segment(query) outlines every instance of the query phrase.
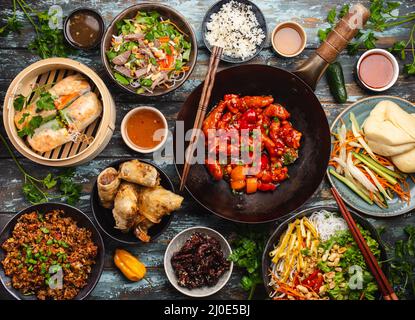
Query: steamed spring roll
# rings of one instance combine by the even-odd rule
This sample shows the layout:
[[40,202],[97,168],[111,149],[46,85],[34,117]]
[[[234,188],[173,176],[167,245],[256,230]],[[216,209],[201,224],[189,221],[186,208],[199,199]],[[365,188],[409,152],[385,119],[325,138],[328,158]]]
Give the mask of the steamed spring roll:
[[91,92],[80,97],[67,108],[61,111],[61,116],[67,124],[64,125],[56,119],[45,123],[35,130],[33,136],[28,138],[28,142],[32,149],[41,153],[50,151],[61,145],[74,140],[76,132],[80,132],[98,118],[102,111],[102,106],[95,93]]
[[120,180],[118,176],[118,171],[114,168],[110,167],[102,171],[99,175],[97,179],[98,194],[101,202],[102,206],[106,208],[113,208],[114,199],[117,193],[120,184]]
[[148,164],[143,163],[137,160],[133,160],[122,163],[120,167],[120,173],[119,177],[124,180],[144,186],[149,187],[154,187],[159,185],[159,174],[156,168]]
[[60,110],[68,106],[72,102],[76,100],[77,98],[92,90],[89,83],[81,74],[75,74],[67,77],[55,84],[49,91],[54,98],[54,102],[56,109]]
[[90,125],[94,121],[99,117],[102,111],[102,106],[96,94],[92,92],[90,92],[80,97],[68,107],[61,111],[61,115],[65,122],[72,126],[79,131],[81,131]]
[[47,110],[37,111],[37,99],[20,111],[15,111],[14,121],[17,129],[20,130],[30,122],[31,118],[38,115],[44,118],[56,115],[58,110],[63,109],[79,97],[91,90],[90,84],[81,75],[77,74],[77,75],[68,76],[55,84],[51,89],[47,90],[51,95],[54,101],[55,109],[51,110]]
[[27,140],[32,149],[36,151],[41,153],[50,151],[61,145],[71,141],[73,137],[64,125],[56,119],[54,119],[40,126],[39,128],[35,129],[34,133],[32,137],[28,137]]
[[115,228],[127,233],[134,224],[138,214],[138,193],[137,195],[138,187],[134,184],[126,182],[122,182],[116,195],[114,201],[114,207],[112,211],[115,222]]

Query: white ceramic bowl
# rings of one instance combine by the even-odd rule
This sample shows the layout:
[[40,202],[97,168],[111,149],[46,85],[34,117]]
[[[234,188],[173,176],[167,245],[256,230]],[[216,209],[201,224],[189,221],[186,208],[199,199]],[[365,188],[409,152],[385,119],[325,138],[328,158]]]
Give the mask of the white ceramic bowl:
[[[287,22],[282,22],[277,25],[276,26],[273,31],[271,37],[271,42],[272,46],[276,53],[283,57],[290,58],[290,57],[294,57],[302,53],[305,48],[307,41],[307,35],[304,29],[301,25],[296,22],[292,21],[285,21]],[[291,54],[285,54],[281,52],[277,49],[277,46],[274,40],[276,32],[285,27],[290,27],[296,30],[300,35],[302,40],[302,44],[300,48],[295,53]]]
[[[166,119],[164,115],[157,109],[153,107],[147,106],[141,106],[133,109],[128,112],[124,117],[121,124],[121,134],[124,141],[128,147],[137,152],[145,154],[154,152],[160,149],[164,145],[167,140],[168,136],[168,124]],[[126,129],[126,125],[128,120],[133,114],[140,110],[150,110],[158,114],[162,119],[165,130],[163,138],[155,147],[150,149],[146,148],[141,148],[132,142],[129,137]]]
[[223,288],[230,278],[233,268],[233,262],[231,262],[229,271],[227,271],[220,277],[218,282],[215,286],[190,289],[185,288],[178,285],[176,276],[171,263],[171,259],[174,253],[180,250],[185,242],[194,232],[199,232],[214,237],[219,241],[222,250],[226,258],[230,255],[232,251],[230,246],[226,239],[221,234],[214,230],[206,227],[199,226],[195,227],[189,228],[177,234],[168,245],[164,257],[164,268],[167,276],[171,284],[180,292],[188,296],[198,298],[206,297],[214,294]]
[[[356,74],[359,81],[358,82],[365,88],[369,90],[377,92],[381,92],[387,90],[393,86],[396,82],[398,78],[399,74],[399,66],[397,61],[395,57],[389,52],[383,49],[371,49],[362,54],[357,63],[356,68]],[[359,72],[361,63],[365,57],[369,55],[376,53],[381,54],[385,56],[392,62],[393,68],[393,76],[392,80],[387,86],[380,88],[373,88],[365,84],[360,77],[360,73]]]

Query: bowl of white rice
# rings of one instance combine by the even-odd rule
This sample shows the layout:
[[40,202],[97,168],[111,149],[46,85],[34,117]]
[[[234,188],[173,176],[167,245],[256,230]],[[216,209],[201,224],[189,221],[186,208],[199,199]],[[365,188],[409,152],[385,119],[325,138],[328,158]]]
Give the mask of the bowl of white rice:
[[202,32],[203,40],[206,46],[210,51],[213,46],[223,47],[223,54],[221,60],[232,63],[241,63],[249,61],[259,54],[264,47],[267,41],[267,26],[265,18],[260,9],[253,3],[247,0],[223,0],[216,3],[209,9],[204,18],[202,25]]

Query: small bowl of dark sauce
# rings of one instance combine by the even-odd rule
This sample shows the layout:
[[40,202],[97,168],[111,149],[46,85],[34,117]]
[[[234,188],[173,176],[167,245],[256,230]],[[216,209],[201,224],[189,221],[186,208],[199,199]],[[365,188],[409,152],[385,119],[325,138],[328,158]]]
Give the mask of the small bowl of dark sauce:
[[69,44],[76,49],[85,50],[90,50],[96,48],[100,43],[104,32],[105,26],[102,16],[95,10],[87,8],[81,8],[73,11],[66,18],[64,25],[64,35]]

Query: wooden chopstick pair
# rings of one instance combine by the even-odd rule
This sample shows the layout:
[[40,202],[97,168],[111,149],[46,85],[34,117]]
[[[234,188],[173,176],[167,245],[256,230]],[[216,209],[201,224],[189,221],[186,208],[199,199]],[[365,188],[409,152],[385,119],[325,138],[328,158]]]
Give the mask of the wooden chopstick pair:
[[221,57],[223,52],[223,48],[215,46],[212,49],[211,56],[201,96],[199,103],[198,108],[193,127],[192,135],[187,149],[185,155],[185,159],[184,168],[182,173],[180,187],[180,191],[183,191],[189,172],[191,164],[190,163],[190,159],[194,154],[197,143],[199,137],[199,133],[202,126],[210,99],[212,90],[215,82],[215,78],[219,63]]
[[346,221],[353,237],[357,244],[363,256],[368,267],[375,278],[383,296],[384,300],[399,300],[392,287],[379,265],[375,257],[368,246],[365,240],[357,226],[356,223],[347,208],[336,189],[330,188],[338,205],[343,217]]

